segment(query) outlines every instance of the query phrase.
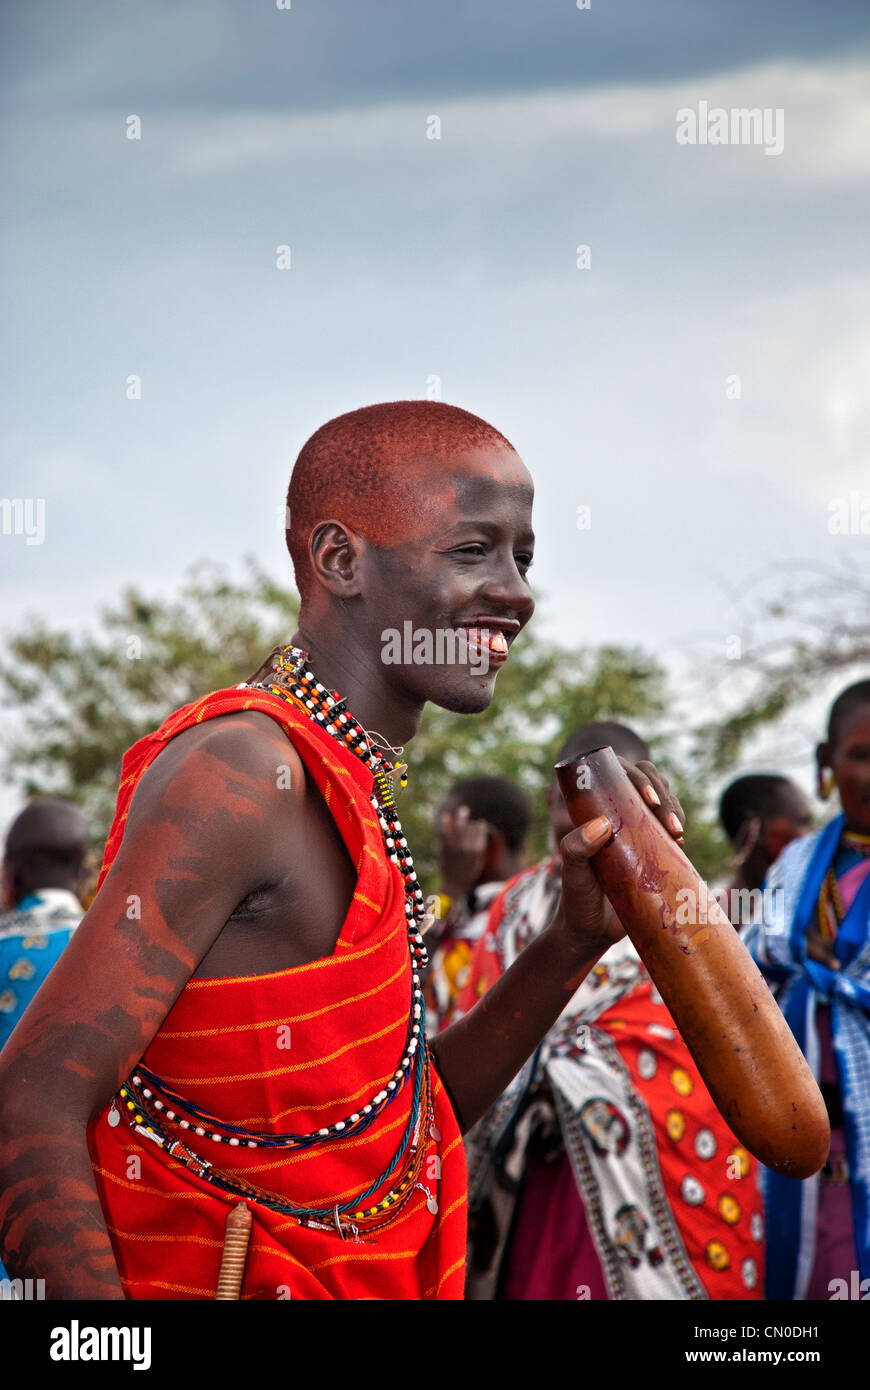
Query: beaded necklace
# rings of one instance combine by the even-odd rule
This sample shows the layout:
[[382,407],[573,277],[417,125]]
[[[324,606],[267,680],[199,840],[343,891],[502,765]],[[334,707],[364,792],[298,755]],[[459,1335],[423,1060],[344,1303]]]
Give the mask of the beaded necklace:
[[[242,688],[263,689],[297,706],[336,740],[358,756],[372,772],[376,789],[369,798],[377,815],[388,857],[397,866],[403,878],[412,981],[411,1007],[403,1057],[389,1082],[366,1105],[337,1122],[306,1134],[248,1131],[213,1116],[180,1095],[140,1062],[112,1103],[108,1123],[118,1124],[117,1098],[130,1126],[210,1183],[296,1217],[299,1224],[335,1229],[345,1238],[340,1216],[347,1215],[373,1229],[371,1218],[378,1217],[376,1228],[394,1219],[417,1186],[425,1193],[429,1210],[437,1213],[437,1201],[419,1179],[426,1144],[419,1144],[423,1116],[430,1136],[439,1139],[432,1109],[430,1063],[425,1034],[425,1009],[419,972],[429,959],[419,927],[424,914],[424,901],[395,805],[392,777],[398,772],[405,786],[405,767],[395,768],[347,708],[338,691],[329,692],[313,675],[303,650],[291,645],[270,654],[272,676],[243,682]],[[164,1129],[164,1119],[211,1141],[250,1148],[304,1148],[354,1136],[366,1130],[399,1093],[413,1072],[414,1094],[408,1123],[390,1164],[364,1192],[351,1201],[328,1208],[304,1208],[216,1168]],[[364,1202],[398,1170],[404,1153],[406,1162],[386,1197],[368,1210]],[[359,1227],[351,1225],[355,1238]]]
[[[437,1200],[420,1180],[426,1144],[420,1142],[423,1115],[429,1134],[434,1138],[440,1137],[434,1121],[427,1067],[416,1068],[414,1105],[403,1139],[388,1166],[364,1192],[350,1201],[325,1208],[305,1208],[270,1190],[256,1187],[242,1176],[219,1169],[166,1132],[153,1108],[139,1098],[133,1103],[128,1087],[122,1087],[118,1095],[131,1112],[128,1119],[132,1129],[153,1142],[199,1177],[233,1195],[250,1200],[293,1217],[299,1225],[337,1232],[344,1239],[347,1228],[358,1241],[360,1226],[367,1233],[379,1229],[395,1220],[417,1187],[425,1194],[429,1211],[434,1215],[438,1209]],[[393,1180],[386,1196],[370,1208],[365,1208],[365,1201],[395,1173],[409,1138],[410,1143],[402,1170]],[[421,1105],[420,1089],[426,1090]],[[349,1225],[342,1226],[342,1217],[346,1217]]]
[[[823,882],[820,892],[817,907],[820,934],[825,941],[834,942],[845,916],[845,912],[838,886],[836,875],[832,864]],[[870,855],[870,836],[858,832],[844,831],[840,840],[840,846],[854,851],[864,856]]]
[[855,850],[864,855],[870,854],[870,834],[866,834],[853,831],[844,831],[841,837],[841,844]]

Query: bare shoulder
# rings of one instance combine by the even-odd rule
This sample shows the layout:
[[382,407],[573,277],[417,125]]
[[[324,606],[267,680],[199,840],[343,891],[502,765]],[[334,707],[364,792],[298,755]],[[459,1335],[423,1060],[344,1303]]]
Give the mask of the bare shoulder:
[[173,881],[180,891],[187,875],[179,871],[184,867],[197,878],[218,876],[227,917],[244,895],[286,869],[287,849],[302,832],[307,815],[306,780],[302,761],[281,727],[267,715],[249,710],[215,718],[174,736],[143,774],[133,794],[119,850],[103,889],[132,868],[138,879],[146,869],[150,877],[160,860],[171,869]]
[[108,1096],[141,1056],[198,965],[211,950],[238,904],[265,885],[285,882],[294,847],[304,842],[308,817],[304,766],[280,726],[266,715],[243,711],[181,733],[167,744],[141,778],[131,802],[121,844],[98,894],[4,1050],[0,1073],[47,1077],[34,1104],[47,1111],[60,1107],[83,1122]]
[[216,811],[244,815],[246,807],[290,812],[301,807],[305,794],[304,764],[283,729],[268,715],[255,711],[241,711],[212,719],[177,734],[144,773],[132,799],[128,821],[128,831],[155,815],[164,817],[185,806],[209,815]]

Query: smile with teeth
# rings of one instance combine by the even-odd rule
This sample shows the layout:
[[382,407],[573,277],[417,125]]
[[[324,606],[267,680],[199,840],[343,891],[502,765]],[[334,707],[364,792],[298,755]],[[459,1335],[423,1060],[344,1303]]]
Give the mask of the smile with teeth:
[[467,634],[469,644],[473,643],[479,650],[487,650],[498,656],[507,657],[509,649],[507,641],[503,633],[498,630],[490,630],[479,627],[467,627],[463,629]]

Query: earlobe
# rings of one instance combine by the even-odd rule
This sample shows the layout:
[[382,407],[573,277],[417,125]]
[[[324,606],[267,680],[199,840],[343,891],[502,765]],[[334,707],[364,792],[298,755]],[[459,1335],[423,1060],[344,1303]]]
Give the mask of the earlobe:
[[488,826],[487,845],[484,860],[484,866],[482,882],[498,876],[497,869],[506,848],[504,836]]
[[834,786],[834,779],[833,772],[829,766],[829,744],[825,742],[818,745],[816,750],[817,780],[817,793],[820,800],[825,801],[829,798]]
[[824,801],[828,800],[835,786],[835,781],[832,769],[824,769],[820,768],[818,772],[817,785],[819,798]]
[[356,533],[340,522],[331,520],[319,524],[312,532],[309,545],[312,569],[320,583],[332,594],[338,597],[347,598],[358,595],[360,591],[358,572],[362,541]]

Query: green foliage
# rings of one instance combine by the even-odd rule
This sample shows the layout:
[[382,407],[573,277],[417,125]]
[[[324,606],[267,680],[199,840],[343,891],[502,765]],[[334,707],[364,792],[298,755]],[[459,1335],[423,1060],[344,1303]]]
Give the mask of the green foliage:
[[785,562],[767,565],[741,586],[738,610],[739,658],[727,659],[713,654],[698,663],[708,694],[717,693],[712,705],[702,694],[698,704],[714,711],[694,731],[693,763],[715,776],[729,773],[756,732],[783,728],[786,716],[795,712],[838,674],[842,679],[842,688],[863,676],[870,664],[870,563],[866,547],[843,553],[837,563]]
[[223,567],[206,561],[192,567],[177,596],[171,602],[147,598],[134,588],[124,590],[117,605],[102,612],[100,635],[75,637],[37,620],[11,639],[0,669],[5,704],[17,709],[23,729],[8,750],[8,769],[27,795],[52,794],[77,802],[91,819],[95,844],[103,842],[113,815],[122,755],[130,745],[159,725],[173,710],[214,689],[232,685],[254,673],[270,650],[294,630],[299,603],[294,594],[280,587],[249,558],[246,579],[236,584]]
[[[669,778],[687,813],[686,852],[706,878],[724,872],[731,856],[709,800],[709,788],[722,782],[755,732],[778,723],[828,669],[845,669],[867,650],[868,630],[858,620],[822,629],[814,641],[782,638],[749,649],[739,668],[755,681],[742,698],[717,720],[706,698],[696,701],[707,716],[692,727],[667,725],[671,703],[664,669],[644,651],[608,646],[570,649],[523,633],[499,677],[492,706],[479,716],[461,716],[428,706],[417,738],[408,746],[409,786],[399,794],[399,808],[424,888],[436,888],[434,811],[453,781],[479,773],[501,774],[519,782],[531,795],[536,812],[528,860],[546,852],[545,792],[561,741],[580,723],[611,717],[631,724],[651,744],[654,760]],[[112,818],[123,752],[177,708],[211,690],[233,685],[256,670],[273,647],[286,640],[296,627],[299,600],[248,559],[243,580],[235,582],[223,566],[205,562],[195,565],[172,600],[149,598],[133,587],[123,591],[117,604],[102,613],[98,635],[73,636],[36,619],[11,639],[0,665],[0,687],[21,731],[9,746],[7,773],[28,795],[54,793],[79,803],[92,820],[95,843],[101,846]],[[735,669],[732,663],[719,674],[707,667],[705,679],[723,680]]]
[[768,685],[766,689],[732,714],[717,722],[709,721],[699,726],[695,733],[694,758],[705,762],[712,773],[722,773],[734,766],[742,749],[751,736],[764,727],[775,724],[790,707],[806,694],[806,686],[792,674],[782,677],[775,686]]
[[671,789],[680,802],[686,815],[686,824],[684,850],[691,862],[706,881],[711,882],[727,871],[731,862],[733,851],[708,803],[706,792],[709,782],[692,777],[685,769],[668,764],[666,770]]
[[526,631],[512,647],[510,660],[499,674],[494,698],[487,711],[475,716],[459,716],[431,706],[425,710],[420,731],[405,755],[409,763],[409,787],[399,794],[399,811],[424,887],[435,887],[434,810],[453,781],[473,775],[504,775],[518,782],[530,794],[536,814],[529,849],[530,863],[543,854],[546,847],[545,789],[551,779],[556,755],[567,734],[583,723],[608,717],[636,723],[643,734],[665,709],[665,672],[641,652],[606,647],[593,650],[565,648],[536,639]]

